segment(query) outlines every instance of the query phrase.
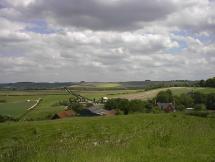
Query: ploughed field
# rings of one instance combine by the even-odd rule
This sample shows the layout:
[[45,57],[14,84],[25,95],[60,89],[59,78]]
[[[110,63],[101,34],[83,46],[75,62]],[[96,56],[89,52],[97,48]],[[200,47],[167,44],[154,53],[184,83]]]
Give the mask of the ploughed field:
[[195,117],[173,112],[172,114],[143,114],[122,116],[104,117],[78,118],[80,117],[51,121],[28,121],[0,123],[0,161],[5,162],[13,161],[32,162],[38,161],[43,162],[51,162],[55,161],[64,162],[125,162],[148,162],[152,161],[179,162],[210,162],[215,161],[215,118],[207,118]]

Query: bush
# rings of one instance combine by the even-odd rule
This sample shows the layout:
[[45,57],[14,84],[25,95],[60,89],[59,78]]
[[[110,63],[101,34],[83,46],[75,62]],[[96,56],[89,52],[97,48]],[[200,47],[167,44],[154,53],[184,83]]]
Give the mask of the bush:
[[203,104],[198,104],[194,106],[195,110],[199,111],[203,111],[206,110],[206,106]]
[[13,121],[15,121],[18,120],[10,116],[6,116],[0,115],[0,122]]
[[93,106],[93,103],[87,103],[86,106],[88,108]]
[[207,95],[206,104],[207,109],[215,110],[215,93],[212,93]]
[[152,111],[154,114],[161,113],[161,111],[159,107],[157,106],[156,106],[152,108]]
[[176,102],[180,102],[176,104],[179,104],[184,105],[186,107],[193,107],[194,103],[193,99],[190,95],[186,94],[181,94],[179,98],[179,101]]
[[176,105],[176,109],[177,111],[181,111],[185,110],[185,106],[182,104],[178,104],[180,105]]
[[206,103],[206,95],[200,92],[193,92],[191,93],[190,94],[190,95],[192,98],[195,104],[202,104]]
[[124,113],[125,114],[131,113],[134,112],[151,112],[151,111],[153,107],[152,101],[151,100],[147,101],[138,100],[134,100],[128,101],[130,100],[117,98],[115,99],[111,99],[106,102],[104,108],[105,106],[105,109],[109,110],[116,109],[114,110],[118,109]]
[[71,105],[68,106],[68,108],[73,110],[77,113],[81,113],[79,112],[83,109],[83,105],[77,102],[73,102],[69,104]]
[[110,110],[114,109],[118,109],[124,112],[124,113],[126,116],[129,112],[129,100],[125,99],[115,98],[117,99],[112,99],[108,100],[105,104],[105,109]]
[[5,103],[8,102],[4,99],[0,99],[0,103]]
[[145,112],[145,110],[146,102],[141,100],[131,100],[129,103],[129,108],[130,112]]
[[70,104],[71,103],[67,100],[63,100],[61,101],[60,101],[54,104],[53,106],[60,106],[58,105],[65,106],[69,106]]

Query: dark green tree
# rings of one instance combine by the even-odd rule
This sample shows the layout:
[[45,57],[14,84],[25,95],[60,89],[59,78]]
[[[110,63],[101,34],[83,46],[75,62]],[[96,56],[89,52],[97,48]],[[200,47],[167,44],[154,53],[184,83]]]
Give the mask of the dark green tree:
[[206,105],[207,109],[215,110],[215,93],[212,93],[207,95]]
[[172,90],[169,90],[165,91],[160,91],[157,95],[156,100],[157,102],[168,103],[173,102],[174,98],[173,99],[173,95],[171,91]]
[[215,77],[213,78],[207,79],[205,84],[207,88],[208,87],[215,87]]

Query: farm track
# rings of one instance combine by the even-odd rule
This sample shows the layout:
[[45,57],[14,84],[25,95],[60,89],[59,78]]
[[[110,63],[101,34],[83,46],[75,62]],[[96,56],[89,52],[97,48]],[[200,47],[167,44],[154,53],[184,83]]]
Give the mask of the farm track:
[[40,97],[37,101],[36,99],[36,103],[34,105],[27,109],[27,110],[31,110],[35,108],[40,102],[42,99]]

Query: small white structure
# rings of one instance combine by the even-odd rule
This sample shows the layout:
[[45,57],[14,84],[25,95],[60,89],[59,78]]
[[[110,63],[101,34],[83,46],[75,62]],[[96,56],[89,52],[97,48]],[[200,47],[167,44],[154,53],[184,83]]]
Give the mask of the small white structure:
[[103,102],[107,102],[108,101],[108,97],[102,97]]
[[194,110],[194,108],[186,108],[186,110]]
[[32,100],[27,99],[29,100],[26,100],[26,102],[30,102]]

